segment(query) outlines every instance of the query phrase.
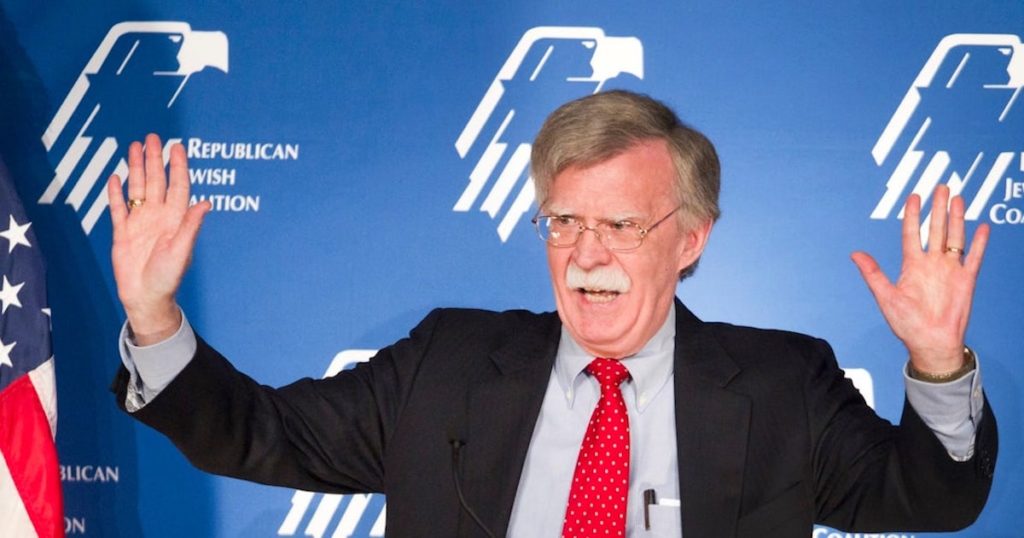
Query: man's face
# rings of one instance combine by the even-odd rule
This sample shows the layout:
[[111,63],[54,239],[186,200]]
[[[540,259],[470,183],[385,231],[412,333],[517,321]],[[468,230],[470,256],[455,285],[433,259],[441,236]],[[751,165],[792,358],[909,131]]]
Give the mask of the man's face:
[[[685,232],[674,215],[649,233],[639,248],[629,251],[612,251],[605,247],[594,232],[584,231],[575,244],[568,247],[547,246],[548,261],[558,312],[564,326],[583,348],[595,356],[621,358],[637,353],[664,322],[673,302],[679,272],[699,257],[711,227],[711,222]],[[630,221],[646,229],[677,207],[674,191],[675,169],[665,142],[655,140],[640,143],[616,157],[586,168],[571,167],[556,176],[542,210],[546,215],[572,215],[588,227],[602,221]]]

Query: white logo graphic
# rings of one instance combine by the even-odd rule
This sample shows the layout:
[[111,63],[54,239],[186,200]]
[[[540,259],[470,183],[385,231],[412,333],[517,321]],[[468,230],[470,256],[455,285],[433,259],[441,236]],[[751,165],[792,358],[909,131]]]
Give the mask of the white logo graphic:
[[[887,219],[901,200],[912,179],[917,180],[910,192],[919,194],[924,201],[940,182],[947,184],[953,194],[963,194],[967,203],[965,219],[977,221],[999,184],[1006,182],[1004,203],[993,205],[989,213],[991,221],[1024,221],[1018,208],[1007,208],[1005,202],[1015,198],[1024,198],[1024,184],[1006,176],[1015,159],[1024,172],[1021,134],[1024,130],[1020,108],[1014,109],[1024,83],[1024,49],[1018,36],[1002,34],[952,34],[942,40],[922,68],[873,148],[872,155],[877,165],[892,168],[886,190],[871,215],[871,219]],[[922,241],[927,242],[928,216],[921,228]],[[892,152],[896,146],[901,146],[902,152]],[[904,217],[901,208],[898,217]]]
[[873,386],[873,378],[868,370],[861,368],[844,368],[845,377],[849,379],[858,390],[864,398],[867,404],[873,409],[875,408],[875,402]]
[[832,530],[827,527],[816,526],[812,532],[811,538],[915,538],[915,535],[911,534],[883,533],[849,533]]
[[168,113],[192,76],[210,66],[226,73],[228,69],[228,41],[225,33],[214,31],[195,31],[185,22],[122,22],[111,28],[83,70],[42,136],[42,141],[53,162],[57,162],[53,179],[39,200],[40,204],[54,204],[71,177],[78,178],[63,200],[81,213],[82,229],[88,234],[108,205],[107,197],[97,185],[101,177],[115,172],[124,180],[127,175],[127,165],[123,156],[129,143],[147,130],[157,128],[167,122]]
[[[497,179],[478,208],[494,219],[505,210],[496,228],[501,241],[505,242],[534,201],[533,183],[527,172],[532,140],[546,115],[562,102],[600,91],[606,82],[626,72],[642,80],[644,67],[642,43],[636,37],[607,37],[602,29],[591,27],[534,27],[524,34],[494,79],[455,143],[460,158],[473,166],[468,175],[470,182],[452,209],[456,212],[469,212],[491,178]],[[509,207],[503,209],[508,198],[518,186],[518,191]]]
[[[294,536],[313,505],[317,495],[321,497],[301,536],[341,538],[376,538],[384,536],[386,513],[383,495],[371,494],[341,495],[335,494],[318,494],[306,491],[296,490],[291,500],[291,508],[276,533],[280,536]],[[332,360],[323,377],[330,377],[360,362],[364,362],[376,354],[377,350],[354,349],[340,351]],[[340,518],[332,534],[327,534],[329,527],[340,509]]]

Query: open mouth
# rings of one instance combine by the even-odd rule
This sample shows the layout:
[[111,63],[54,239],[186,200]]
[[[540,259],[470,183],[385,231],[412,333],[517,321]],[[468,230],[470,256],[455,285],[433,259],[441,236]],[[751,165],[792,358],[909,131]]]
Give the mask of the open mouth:
[[578,288],[575,290],[584,296],[586,300],[596,303],[605,303],[610,302],[621,294],[617,291],[596,289]]
[[580,299],[588,304],[596,305],[610,303],[616,300],[618,296],[628,292],[630,288],[630,280],[623,270],[613,267],[598,266],[586,272],[578,266],[571,260],[566,269],[566,284],[569,289],[576,293],[580,294]]

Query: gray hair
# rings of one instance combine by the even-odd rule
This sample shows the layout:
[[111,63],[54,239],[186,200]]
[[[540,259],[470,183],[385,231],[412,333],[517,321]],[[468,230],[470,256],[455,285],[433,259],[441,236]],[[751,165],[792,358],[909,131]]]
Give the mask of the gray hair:
[[[620,90],[614,90],[584,97],[562,105],[546,118],[532,146],[531,173],[539,206],[544,204],[555,177],[570,167],[595,165],[621,154],[642,141],[662,140],[666,142],[677,172],[675,192],[680,209],[680,225],[687,231],[709,221],[714,222],[719,216],[720,165],[714,146],[703,134],[682,122],[667,105],[646,95]],[[680,272],[680,280],[693,273],[696,263]]]

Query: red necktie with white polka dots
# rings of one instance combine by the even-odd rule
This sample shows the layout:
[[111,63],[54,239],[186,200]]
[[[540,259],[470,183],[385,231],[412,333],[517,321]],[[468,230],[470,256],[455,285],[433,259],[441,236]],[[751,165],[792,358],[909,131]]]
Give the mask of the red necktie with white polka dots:
[[601,396],[588,426],[579,454],[570,491],[562,535],[567,538],[625,537],[630,452],[629,420],[619,385],[629,377],[629,372],[617,359],[597,358],[586,368],[600,383]]

